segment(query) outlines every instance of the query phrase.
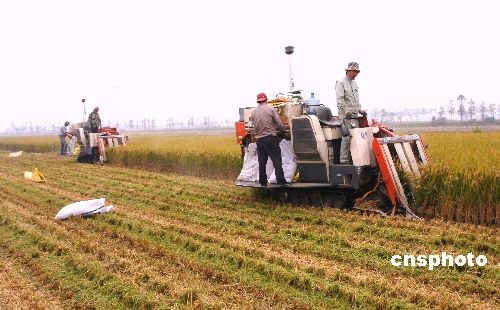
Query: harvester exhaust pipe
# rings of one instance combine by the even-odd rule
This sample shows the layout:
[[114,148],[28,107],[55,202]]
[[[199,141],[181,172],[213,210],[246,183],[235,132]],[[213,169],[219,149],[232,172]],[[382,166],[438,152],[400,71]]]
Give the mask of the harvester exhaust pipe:
[[86,118],[86,110],[85,103],[86,99],[84,98],[81,99],[83,106],[84,113],[83,120],[84,122]]
[[292,55],[294,51],[294,47],[292,46],[288,46],[286,47],[285,48],[285,52],[288,56],[289,71],[290,85],[290,92],[293,92],[294,90],[294,84],[292,66]]

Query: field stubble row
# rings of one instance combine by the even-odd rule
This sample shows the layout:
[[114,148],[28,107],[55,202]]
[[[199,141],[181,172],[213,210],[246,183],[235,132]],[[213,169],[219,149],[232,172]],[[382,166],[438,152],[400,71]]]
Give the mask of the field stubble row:
[[[356,214],[347,214],[334,210],[273,206],[263,201],[254,203],[251,193],[232,188],[231,182],[206,180],[125,169],[81,165],[57,158],[34,154],[32,158],[18,160],[18,166],[1,166],[1,177],[10,183],[25,182],[19,186],[5,186],[9,192],[20,193],[11,200],[22,200],[30,183],[14,176],[22,162],[24,167],[36,161],[48,161],[39,166],[51,179],[51,184],[42,184],[31,194],[44,197],[27,202],[27,205],[41,205],[55,213],[54,205],[85,197],[105,196],[118,206],[118,212],[109,217],[95,218],[95,226],[111,230],[118,236],[127,236],[139,242],[147,241],[144,250],[154,252],[166,242],[178,244],[177,250],[206,267],[220,271],[233,282],[239,268],[244,268],[236,283],[244,279],[249,287],[262,287],[266,292],[286,291],[285,299],[304,300],[309,304],[327,304],[324,297],[332,295],[341,298],[336,302],[354,305],[364,301],[382,308],[397,304],[444,307],[474,305],[487,309],[499,301],[494,283],[498,282],[497,269],[467,270],[452,269],[432,274],[421,270],[398,270],[388,265],[388,254],[411,250],[404,236],[413,235],[410,240],[418,241],[421,234],[423,241],[415,245],[415,250],[432,252],[444,250],[459,253],[467,249],[482,249],[496,265],[498,258],[498,236],[495,230],[434,222],[409,222],[399,219],[392,221],[370,217],[360,219]],[[438,294],[434,295],[426,293],[430,284]],[[221,265],[209,264],[212,258],[219,258]],[[461,300],[453,298],[455,290],[463,296]],[[108,245],[94,245],[99,247],[106,253]],[[445,302],[439,301],[439,295],[448,296]],[[386,246],[380,243],[379,238],[386,238]],[[394,286],[389,283],[398,278],[398,285]],[[332,267],[320,267],[329,262]],[[207,298],[200,295],[199,302]],[[308,265],[303,259],[311,260]]]

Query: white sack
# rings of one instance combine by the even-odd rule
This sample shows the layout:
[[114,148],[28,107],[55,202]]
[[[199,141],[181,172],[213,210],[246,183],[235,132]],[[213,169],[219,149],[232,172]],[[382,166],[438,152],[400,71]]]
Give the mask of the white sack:
[[266,164],[266,177],[267,175],[269,180],[269,176],[274,172],[274,166],[271,159],[270,158],[269,156],[268,159],[268,160]]
[[23,153],[23,151],[17,151],[19,152],[14,152],[9,154],[8,156],[9,158],[13,158],[21,156]]
[[57,214],[55,218],[57,220],[61,220],[66,219],[72,216],[84,215],[90,215],[100,213],[107,213],[112,211],[113,207],[112,205],[105,207],[105,198],[96,199],[76,202],[68,205],[62,208]]
[[[257,147],[256,143],[250,143],[246,149],[244,157],[243,167],[237,179],[239,181],[259,182],[259,168],[257,151]],[[274,168],[271,160],[268,157],[268,161],[266,165],[266,173],[268,176],[272,174]]]
[[[280,143],[281,154],[282,160],[282,165],[284,173],[284,176],[287,182],[291,182],[295,174],[297,165],[293,151],[293,147],[292,142],[284,139]],[[274,170],[269,178],[269,183],[277,183],[275,172]]]
[[258,164],[257,147],[256,143],[250,143],[246,148],[244,158],[243,167],[237,180],[242,181],[252,181],[254,182],[258,180]]

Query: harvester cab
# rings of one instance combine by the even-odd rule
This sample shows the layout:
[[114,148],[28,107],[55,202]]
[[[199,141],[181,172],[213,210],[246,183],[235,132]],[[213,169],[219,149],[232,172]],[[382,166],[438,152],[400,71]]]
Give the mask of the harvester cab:
[[[265,189],[277,200],[294,204],[308,203],[319,205],[360,210],[388,215],[401,214],[410,217],[417,217],[412,210],[414,203],[411,187],[412,179],[420,177],[420,166],[427,164],[428,158],[420,136],[416,134],[401,136],[395,135],[391,129],[373,120],[370,125],[366,116],[358,115],[360,127],[346,130],[338,116],[333,115],[330,108],[321,104],[316,99],[313,103],[303,100],[300,92],[293,89],[293,79],[290,73],[290,91],[286,94],[279,94],[268,102],[278,113],[286,130],[280,134],[281,140],[280,144],[285,178],[292,184],[278,185],[273,172],[272,161],[268,161],[266,169],[269,182]],[[241,145],[243,164],[243,168],[236,182],[236,186],[262,188],[258,180],[258,162],[255,142],[252,135],[253,127],[250,117],[253,107],[239,109],[240,119],[235,124],[237,142]],[[348,165],[340,164],[340,152],[341,140],[344,135],[351,135],[350,149],[353,164]]]

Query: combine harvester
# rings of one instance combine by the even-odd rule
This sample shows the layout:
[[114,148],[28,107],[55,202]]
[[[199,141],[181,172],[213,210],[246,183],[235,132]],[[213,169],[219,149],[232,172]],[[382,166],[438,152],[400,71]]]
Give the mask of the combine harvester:
[[[311,204],[374,212],[384,215],[402,215],[417,218],[411,209],[414,201],[409,179],[420,177],[420,166],[428,163],[428,157],[419,134],[396,136],[391,129],[380,124],[375,119],[370,126],[366,117],[359,116],[360,128],[346,130],[337,116],[332,115],[330,108],[319,104],[317,100],[302,100],[301,91],[294,90],[294,85],[291,67],[291,56],[294,48],[290,46],[284,50],[289,57],[290,81],[290,92],[286,95],[279,95],[267,103],[276,109],[286,130],[281,133],[281,147],[285,178],[293,183],[285,185],[277,185],[270,159],[266,168],[270,183],[265,188],[277,201],[295,204]],[[253,108],[240,108],[240,119],[235,124],[237,142],[241,145],[243,161],[243,169],[236,182],[236,186],[262,188],[258,181],[258,164],[255,144],[252,135],[253,125],[249,118]],[[351,145],[352,165],[340,165],[340,148],[342,135],[351,135]]]
[[91,163],[97,163],[102,164],[107,161],[106,152],[106,148],[117,146],[126,146],[128,141],[128,136],[119,134],[116,128],[110,127],[101,127],[97,133],[89,133],[86,125],[81,127],[76,129],[77,142],[80,147],[80,153],[78,157],[78,162]]
[[90,132],[90,124],[86,121],[87,117],[86,109],[85,105],[86,99],[82,99],[83,109],[83,122],[79,123],[73,124],[70,129],[71,134],[76,137],[76,142],[79,148],[79,155],[77,161],[84,163],[93,163],[102,164],[107,161],[106,152],[106,148],[117,146],[126,146],[128,142],[128,136],[119,133],[115,127],[100,127],[97,133]]

